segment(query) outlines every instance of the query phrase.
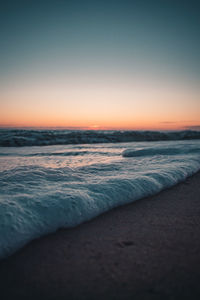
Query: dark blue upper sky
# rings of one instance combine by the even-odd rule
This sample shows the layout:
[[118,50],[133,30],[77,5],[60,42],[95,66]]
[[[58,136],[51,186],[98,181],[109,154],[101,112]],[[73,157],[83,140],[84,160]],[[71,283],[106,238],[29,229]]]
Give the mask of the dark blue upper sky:
[[174,72],[184,72],[198,77],[200,48],[199,33],[200,24],[199,11],[199,1],[126,1],[72,1],[5,1],[1,6],[0,20],[1,42],[0,52],[1,72],[13,71],[23,68],[28,70],[42,64],[45,68],[51,66],[61,70],[63,66],[72,68],[90,65],[97,68],[109,64],[117,64],[126,68],[139,68],[146,64]]

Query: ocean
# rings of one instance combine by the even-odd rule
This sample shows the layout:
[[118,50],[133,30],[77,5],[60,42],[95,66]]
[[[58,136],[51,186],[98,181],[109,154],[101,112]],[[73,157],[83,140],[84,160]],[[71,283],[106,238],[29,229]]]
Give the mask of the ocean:
[[1,129],[0,134],[0,259],[12,254],[30,241],[46,234],[53,232],[62,227],[67,228],[76,226],[97,216],[115,207],[126,204],[157,193],[174,185],[200,170],[200,132],[194,131],[161,132],[151,131],[88,131],[56,130],[21,130]]

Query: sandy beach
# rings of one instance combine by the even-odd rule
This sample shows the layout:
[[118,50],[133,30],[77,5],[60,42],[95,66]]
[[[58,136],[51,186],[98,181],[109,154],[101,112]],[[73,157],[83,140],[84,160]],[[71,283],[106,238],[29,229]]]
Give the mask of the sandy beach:
[[1,299],[118,299],[200,299],[200,287],[199,283],[200,273],[200,172],[183,182],[154,196],[137,201],[129,205],[117,208],[75,228],[61,230],[42,238],[35,240],[10,257],[0,262],[0,283]]

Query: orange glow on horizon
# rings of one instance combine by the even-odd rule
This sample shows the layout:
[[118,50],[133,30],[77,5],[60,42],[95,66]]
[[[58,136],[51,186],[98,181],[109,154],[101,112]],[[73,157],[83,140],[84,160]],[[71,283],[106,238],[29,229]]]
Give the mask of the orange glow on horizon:
[[27,129],[32,128],[38,129],[36,128],[45,129],[56,129],[89,130],[182,130],[189,129],[193,127],[199,127],[200,123],[194,122],[189,122],[184,122],[149,122],[144,122],[136,123],[132,122],[132,124],[128,124],[130,123],[119,125],[121,124],[110,124],[110,123],[99,125],[94,125],[79,123],[81,124],[73,123],[70,124],[66,123],[55,123],[51,122],[47,123],[32,122],[8,123],[2,123],[0,124],[0,128],[23,128]]
[[143,79],[137,81],[133,78],[116,80],[109,81],[105,79],[101,81],[91,79],[83,82],[78,78],[70,82],[60,81],[62,82],[48,80],[21,82],[10,83],[1,90],[0,113],[0,127],[15,127],[65,128],[99,130],[103,129],[146,130],[179,130],[188,128],[194,126],[199,126],[200,122],[200,112],[199,90],[189,86],[180,85],[168,82]]

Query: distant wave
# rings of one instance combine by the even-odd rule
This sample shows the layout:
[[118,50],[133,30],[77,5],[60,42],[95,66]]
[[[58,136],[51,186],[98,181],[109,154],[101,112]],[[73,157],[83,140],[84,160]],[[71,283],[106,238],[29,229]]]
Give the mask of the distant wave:
[[177,140],[181,140],[200,139],[200,131],[190,131],[192,130],[166,132],[162,131],[90,131],[86,130],[82,131],[80,130],[76,131],[66,130],[13,130],[2,129],[0,132],[0,146],[5,147],[37,146],[54,145],[81,144],[106,143],[119,143],[123,142],[144,141],[156,141]]

